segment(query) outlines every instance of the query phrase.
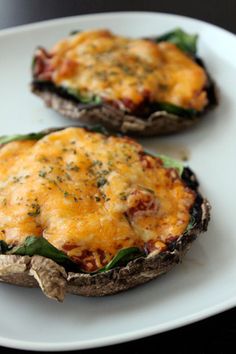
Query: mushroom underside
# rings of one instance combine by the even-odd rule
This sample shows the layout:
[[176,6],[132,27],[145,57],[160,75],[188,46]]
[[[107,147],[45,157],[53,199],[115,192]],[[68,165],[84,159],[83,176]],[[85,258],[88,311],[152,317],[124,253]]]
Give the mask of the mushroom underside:
[[145,257],[141,257],[129,262],[125,267],[117,267],[107,271],[95,274],[78,273],[68,272],[61,266],[50,259],[41,256],[35,255],[31,257],[27,256],[9,255],[0,255],[0,281],[21,286],[32,287],[40,287],[46,296],[57,301],[63,301],[66,293],[88,296],[99,296],[110,295],[131,288],[155,278],[158,276],[167,272],[176,264],[180,262],[192,243],[201,232],[206,231],[210,215],[210,206],[207,200],[203,199],[198,211],[199,215],[199,219],[195,225],[183,235],[179,237],[169,250],[158,254],[154,252]]
[[[34,80],[31,84],[31,91],[42,99],[46,105],[62,115],[75,121],[88,124],[101,124],[109,130],[137,136],[150,136],[172,134],[189,128],[201,120],[206,113],[217,105],[218,101],[218,90],[214,82],[208,72],[206,71],[207,76],[207,84],[206,89],[208,100],[208,104],[203,112],[199,112],[197,116],[189,117],[182,117],[175,114],[169,113],[163,110],[150,113],[148,117],[141,117],[126,112],[104,103],[90,103],[86,104],[78,102],[76,98],[67,93],[64,89],[57,87],[52,83]],[[206,70],[204,64],[199,58],[198,63]]]

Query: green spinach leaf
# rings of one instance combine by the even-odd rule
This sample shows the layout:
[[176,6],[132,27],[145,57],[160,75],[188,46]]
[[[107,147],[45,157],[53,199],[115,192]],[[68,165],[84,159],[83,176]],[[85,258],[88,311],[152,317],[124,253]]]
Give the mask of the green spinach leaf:
[[160,154],[158,157],[163,161],[164,167],[169,168],[175,168],[178,172],[179,176],[181,177],[182,174],[184,169],[184,166],[182,162],[178,160],[172,158],[168,156],[162,155]]
[[182,162],[180,161],[165,155],[160,154],[151,152],[146,150],[145,149],[145,153],[153,157],[157,157],[161,159],[165,168],[175,168],[177,171],[180,177],[181,177],[184,169],[184,166]]
[[123,266],[127,264],[130,261],[136,258],[141,256],[145,256],[145,253],[138,248],[136,247],[129,247],[131,248],[127,248],[121,249],[105,267],[99,270],[99,272],[103,272],[109,270],[118,266]]
[[17,135],[1,136],[0,139],[0,145],[6,144],[13,141],[33,140],[38,140],[45,136],[47,134],[45,133],[31,133],[29,134],[21,135]]
[[82,94],[77,90],[70,88],[64,88],[63,86],[63,89],[67,91],[70,95],[75,97],[80,102],[86,104],[100,104],[102,103],[102,99],[98,96],[94,95],[92,97],[80,95]]
[[[78,272],[82,272],[77,264],[72,261],[66,254],[56,248],[51,244],[43,237],[28,236],[22,244],[14,247],[10,249],[4,241],[0,241],[0,253],[11,255],[26,255],[31,256],[38,255],[49,258],[57,263],[63,265],[67,269]],[[126,265],[129,261],[146,254],[136,247],[129,247],[131,248],[121,249],[107,265],[93,274],[106,271],[118,266]]]
[[185,52],[191,55],[196,55],[197,49],[197,43],[198,35],[191,35],[185,32],[181,29],[180,28],[176,28],[176,29],[170,32],[169,32],[157,37],[156,40],[157,42],[161,42],[165,41],[170,42],[174,44],[179,48]]
[[62,265],[66,268],[78,268],[78,267],[66,254],[59,250],[47,241],[45,238],[41,237],[32,236],[28,236],[22,244],[14,247],[10,250],[6,252],[7,254],[22,255],[22,256],[26,255],[30,256],[37,255],[43,256],[51,259],[57,263]]
[[[31,133],[23,135],[10,135],[0,136],[0,145],[2,145],[15,141],[34,140],[39,140],[48,134],[49,133],[40,132],[38,133]],[[89,127],[87,126],[82,126],[82,128],[87,129],[92,132],[96,132],[101,133],[105,135],[108,135],[108,131],[102,126],[100,125],[97,125]]]
[[196,110],[192,109],[188,109],[180,107],[170,103],[162,102],[156,104],[158,110],[162,110],[167,112],[181,117],[190,118],[195,116],[199,113]]

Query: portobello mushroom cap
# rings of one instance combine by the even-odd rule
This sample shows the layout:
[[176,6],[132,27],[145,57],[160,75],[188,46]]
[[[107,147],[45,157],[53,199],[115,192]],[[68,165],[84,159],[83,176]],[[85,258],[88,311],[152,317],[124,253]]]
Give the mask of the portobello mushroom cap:
[[[202,232],[206,231],[210,218],[210,204],[198,191],[198,182],[194,173],[188,168],[184,168],[181,178],[189,188],[196,192],[196,198],[191,211],[191,215],[194,221],[192,226],[188,228],[185,232],[172,242],[168,246],[167,250],[160,252],[154,251],[145,256],[141,256],[130,261],[124,266],[119,266],[103,272],[93,273],[71,272],[51,259],[38,255],[28,256],[0,254],[0,281],[11,284],[27,287],[40,287],[43,292],[47,297],[62,302],[67,293],[86,296],[101,296],[114,294],[147,282],[172,269],[176,264],[180,262],[185,254],[189,249],[192,243],[198,236]],[[45,135],[64,128],[57,129],[48,129],[38,135]]]
[[[189,109],[177,106],[167,100],[170,98],[162,98],[164,102],[158,102],[149,101],[148,95],[144,96],[144,100],[131,109],[124,104],[120,108],[113,99],[103,101],[98,95],[98,99],[83,99],[79,92],[71,90],[70,86],[65,87],[55,83],[50,75],[50,64],[44,62],[38,57],[37,50],[46,58],[50,60],[51,53],[41,47],[38,47],[33,58],[31,91],[38,96],[42,98],[46,105],[50,107],[64,116],[88,124],[101,124],[111,131],[116,131],[128,134],[144,136],[161,135],[175,133],[195,125],[205,114],[217,104],[217,94],[215,85],[206,68],[202,60],[197,55],[197,40],[198,36],[189,34],[178,28],[172,31],[156,37],[143,38],[146,40],[156,44],[163,42],[168,42],[173,44],[190,58],[194,62],[204,69],[206,80],[203,89],[206,94],[206,105],[199,108],[194,109],[195,105],[190,105]],[[102,36],[113,36],[112,32],[100,30]],[[76,35],[79,31],[73,31],[70,35]],[[45,76],[41,74],[45,68]],[[71,69],[73,73],[73,66],[71,62]],[[146,49],[145,45],[143,49],[145,54]],[[198,88],[194,90],[198,94]],[[96,57],[96,50],[93,55]],[[93,35],[91,41],[93,44]]]
[[199,197],[198,208],[198,221],[194,228],[179,237],[171,246],[168,250],[159,254],[151,253],[146,257],[141,257],[129,262],[125,267],[117,267],[102,273],[92,274],[68,272],[61,266],[50,259],[36,255],[32,257],[27,256],[7,255],[0,255],[0,281],[21,286],[30,287],[40,287],[46,296],[59,301],[63,301],[65,294],[69,293],[77,295],[90,296],[101,296],[114,294],[147,282],[162,274],[166,273],[173,268],[176,264],[180,262],[192,243],[201,232],[206,231],[210,216],[209,212],[210,208],[208,201]]
[[[196,112],[196,116],[183,116],[167,112],[163,109],[157,109],[146,116],[141,116],[127,113],[106,103],[81,103],[73,96],[66,92],[63,88],[59,87],[48,81],[43,81],[33,80],[31,84],[31,91],[45,101],[46,106],[51,108],[62,115],[76,121],[88,124],[101,124],[109,130],[137,136],[148,136],[172,134],[189,128],[199,122],[206,113],[217,105],[218,99],[217,90],[215,84],[207,72],[208,81],[206,89],[208,100],[208,104],[202,112]],[[198,63],[205,67],[199,58]]]

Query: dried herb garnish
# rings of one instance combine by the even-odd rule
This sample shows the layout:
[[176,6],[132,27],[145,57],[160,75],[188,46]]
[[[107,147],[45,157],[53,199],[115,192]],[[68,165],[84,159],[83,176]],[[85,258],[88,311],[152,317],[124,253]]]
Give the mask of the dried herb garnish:
[[99,179],[97,181],[97,187],[99,188],[103,186],[108,182],[106,178],[102,176],[103,177],[99,177]]
[[66,169],[70,171],[73,171],[78,172],[80,168],[76,165],[75,166],[74,162],[71,162],[66,164]]
[[38,174],[40,177],[45,178],[47,174],[47,172],[43,170],[40,170]]
[[28,212],[27,214],[30,216],[34,217],[39,215],[40,213],[40,205],[37,203],[32,203],[31,205],[32,211]]

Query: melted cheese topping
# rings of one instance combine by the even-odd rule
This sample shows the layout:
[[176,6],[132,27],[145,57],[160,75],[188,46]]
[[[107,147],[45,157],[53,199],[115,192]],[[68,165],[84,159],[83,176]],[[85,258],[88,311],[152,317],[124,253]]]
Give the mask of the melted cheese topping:
[[135,246],[159,252],[165,249],[167,244],[184,232],[189,222],[191,208],[195,199],[195,193],[187,188],[180,179],[174,169],[167,169],[162,166],[161,160],[144,154],[141,146],[128,138],[111,137],[89,132],[81,128],[68,128],[46,136],[38,141],[21,141],[9,143],[0,149],[0,238],[13,245],[21,243],[28,235],[43,236],[57,248],[64,251],[86,270],[95,270],[106,264],[120,249]]
[[207,79],[204,69],[197,64],[186,54],[173,44],[165,42],[157,43],[142,39],[130,39],[115,35],[107,30],[94,30],[82,32],[61,41],[54,47],[44,68],[47,75],[50,71],[51,79],[56,85],[66,87],[86,97],[97,96],[108,102],[114,102],[122,109],[133,110],[146,102],[168,102],[188,109],[203,110],[207,103],[207,95],[204,89]]

